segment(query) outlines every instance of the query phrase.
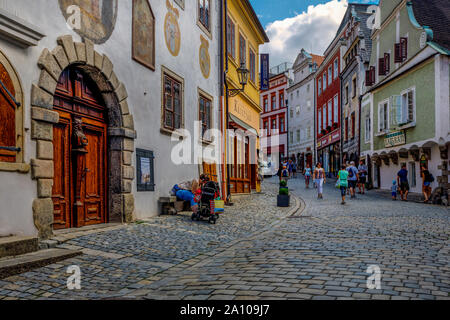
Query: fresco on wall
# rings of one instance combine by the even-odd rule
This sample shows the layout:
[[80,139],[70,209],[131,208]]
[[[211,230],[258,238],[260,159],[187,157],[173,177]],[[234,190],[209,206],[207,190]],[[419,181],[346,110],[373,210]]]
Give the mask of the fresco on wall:
[[110,37],[114,29],[116,21],[118,8],[118,0],[59,0],[59,4],[62,12],[67,22],[70,19],[76,19],[78,12],[80,17],[79,25],[75,23],[76,26],[71,28],[82,37],[90,40],[97,44],[105,43]]
[[167,0],[166,5],[168,9],[168,12],[165,18],[164,27],[165,39],[167,47],[169,51],[173,56],[178,56],[180,49],[180,45],[181,35],[179,25],[178,23],[179,13],[178,9],[174,8],[168,0]]
[[148,0],[133,0],[133,28],[132,51],[133,59],[153,70],[155,70],[155,18]]
[[206,79],[209,78],[210,72],[210,56],[208,51],[209,47],[209,42],[202,36],[200,36],[201,42],[201,44],[199,52],[199,58],[200,68],[203,75]]

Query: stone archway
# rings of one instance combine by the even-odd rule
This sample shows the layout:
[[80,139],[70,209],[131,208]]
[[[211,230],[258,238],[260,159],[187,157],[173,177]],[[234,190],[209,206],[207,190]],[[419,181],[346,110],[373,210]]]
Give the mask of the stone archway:
[[33,203],[33,218],[41,239],[50,238],[53,232],[53,203],[51,198],[54,174],[53,135],[53,125],[59,122],[59,114],[53,110],[53,98],[60,75],[68,66],[75,66],[88,74],[98,87],[106,105],[108,121],[108,158],[110,159],[108,176],[108,214],[110,222],[129,222],[133,220],[134,204],[134,197],[132,193],[132,183],[135,177],[132,165],[132,157],[134,150],[134,140],[136,136],[133,117],[130,113],[127,101],[128,95],[124,84],[119,81],[115,73],[113,64],[108,57],[95,51],[93,42],[87,39],[82,42],[74,42],[70,34],[57,38],[58,45],[51,51],[44,49],[37,63],[41,71],[38,83],[32,85],[31,96],[31,138],[36,141],[36,158],[31,160],[32,172],[32,178],[37,181],[37,198]]

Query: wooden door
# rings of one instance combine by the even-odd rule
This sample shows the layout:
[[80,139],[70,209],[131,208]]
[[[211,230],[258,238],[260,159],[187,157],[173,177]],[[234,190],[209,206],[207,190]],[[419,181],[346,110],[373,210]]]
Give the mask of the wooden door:
[[0,161],[5,162],[16,162],[16,157],[17,151],[13,149],[16,148],[16,115],[16,105],[11,97],[11,96],[15,96],[15,90],[11,79],[5,67],[0,62],[0,80],[2,84],[0,86]]
[[96,88],[82,72],[72,69],[64,72],[60,78],[54,100],[54,107],[60,116],[60,122],[54,126],[54,181],[52,198],[54,205],[54,229],[62,229],[103,223],[107,222],[106,212],[107,196],[106,188],[107,184],[107,125],[105,121],[105,109]]

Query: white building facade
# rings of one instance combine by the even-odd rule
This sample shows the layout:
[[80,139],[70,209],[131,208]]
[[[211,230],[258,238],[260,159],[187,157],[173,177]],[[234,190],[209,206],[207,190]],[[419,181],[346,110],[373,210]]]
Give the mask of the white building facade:
[[[220,88],[219,84],[220,2],[216,0],[200,1],[162,1],[158,0],[110,1],[47,1],[7,0],[1,2],[0,19],[5,26],[0,32],[0,78],[3,84],[0,105],[0,132],[15,132],[0,141],[0,237],[13,235],[49,238],[55,229],[69,228],[101,223],[133,221],[158,215],[158,198],[168,197],[173,184],[199,177],[204,169],[193,148],[183,157],[186,163],[172,162],[172,153],[180,138],[201,141],[194,133],[194,121],[200,121],[204,128],[218,128]],[[178,128],[188,131],[174,140],[171,134]]]
[[299,168],[302,172],[307,164],[313,165],[314,153],[314,116],[315,94],[315,86],[314,75],[323,58],[319,56],[311,54],[302,49],[297,58],[293,66],[294,80],[287,90],[288,95],[289,115],[288,128],[290,137],[289,146],[289,156],[295,155]]

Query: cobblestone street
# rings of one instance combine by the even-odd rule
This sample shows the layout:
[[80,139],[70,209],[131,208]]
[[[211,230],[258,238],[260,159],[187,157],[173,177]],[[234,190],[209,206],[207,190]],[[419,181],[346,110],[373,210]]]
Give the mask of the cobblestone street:
[[[371,192],[354,200],[348,200],[345,206],[340,206],[339,191],[330,183],[326,186],[323,200],[316,200],[316,190],[304,188],[302,179],[289,181],[291,192],[303,199],[301,214],[290,216],[292,210],[276,208],[276,185],[274,180],[265,181],[263,194],[237,200],[215,226],[204,223],[192,223],[188,215],[155,218],[149,221],[74,239],[62,245],[68,248],[85,248],[85,255],[0,281],[0,299],[101,299],[116,298],[141,299],[368,299],[450,299],[450,261],[449,254],[450,216],[447,208],[414,203],[395,202]],[[66,270],[69,265],[79,265],[82,271],[81,290],[69,291],[66,287],[67,276]],[[381,268],[381,289],[367,289],[367,270],[371,264]]]

